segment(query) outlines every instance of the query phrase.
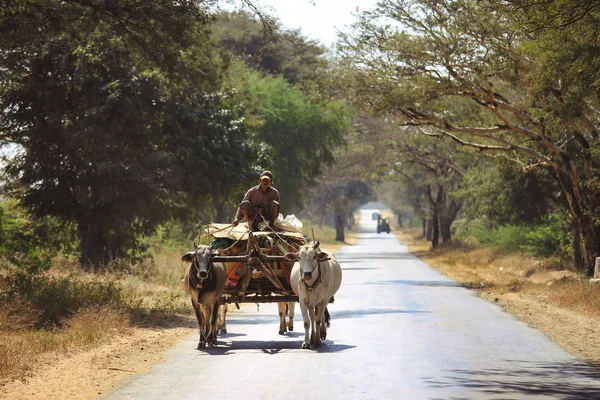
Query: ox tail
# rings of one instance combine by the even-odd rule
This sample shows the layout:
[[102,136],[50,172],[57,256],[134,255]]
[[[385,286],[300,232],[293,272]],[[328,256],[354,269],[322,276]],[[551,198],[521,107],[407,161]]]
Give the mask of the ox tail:
[[327,307],[325,307],[324,316],[324,321],[327,328],[331,327],[330,326],[330,315]]

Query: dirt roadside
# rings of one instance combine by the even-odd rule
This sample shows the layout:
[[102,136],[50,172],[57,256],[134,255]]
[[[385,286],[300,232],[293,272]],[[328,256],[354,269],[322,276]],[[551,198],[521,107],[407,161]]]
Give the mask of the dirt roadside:
[[[196,332],[196,320],[190,315],[175,320],[171,325],[160,328],[133,328],[125,334],[115,337],[112,341],[93,348],[70,354],[63,354],[46,357],[39,365],[32,377],[23,382],[19,381],[10,382],[0,387],[0,399],[95,399],[131,376],[145,372],[154,364],[160,361],[164,353],[174,347],[185,337]],[[541,292],[522,290],[515,292],[499,289],[488,281],[494,279],[491,275],[477,275],[487,277],[478,285],[473,285],[472,267],[444,261],[423,250],[423,246],[407,234],[395,232],[402,242],[408,245],[411,251],[440,272],[476,290],[481,297],[495,303],[517,318],[544,333],[557,344],[577,357],[600,364],[600,328],[597,319],[555,306]],[[566,272],[554,271],[545,275],[533,274],[527,279],[548,282],[564,278]],[[489,269],[502,270],[502,267],[484,266]],[[354,238],[349,238],[349,243],[355,243]]]
[[82,350],[75,353],[51,355],[43,358],[31,376],[23,381],[12,381],[0,387],[0,399],[50,399],[54,400],[73,399],[93,399],[106,392],[132,375],[143,373],[160,360],[165,352],[172,348],[184,338],[196,331],[195,326],[196,322],[190,316],[189,321],[182,318],[172,326],[157,329],[133,328],[123,335],[117,336],[109,343],[103,343],[96,347]]

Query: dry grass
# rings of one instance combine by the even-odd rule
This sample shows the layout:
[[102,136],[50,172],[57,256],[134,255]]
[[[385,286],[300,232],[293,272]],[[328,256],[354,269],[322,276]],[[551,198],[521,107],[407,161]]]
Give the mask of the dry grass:
[[16,300],[9,302],[0,302],[0,333],[16,332],[32,330],[39,319],[41,313],[39,310],[35,310],[28,302],[21,300]]
[[[52,353],[61,353],[72,352],[110,339],[117,335],[126,334],[130,328],[128,317],[122,313],[109,308],[89,308],[78,313],[64,323],[64,328],[59,330],[31,330],[31,324],[34,319],[28,317],[36,314],[35,310],[29,309],[25,303],[15,304],[13,302],[11,312],[5,312],[4,308],[0,314],[0,323],[2,339],[0,343],[0,382],[17,379],[24,380],[34,369],[39,359]],[[23,314],[15,313],[19,306]]]
[[345,238],[345,242],[338,242],[335,240],[336,232],[334,228],[326,226],[320,226],[317,224],[305,223],[303,227],[303,233],[307,235],[312,239],[314,234],[314,238],[320,242],[322,247],[330,251],[334,252],[338,250],[343,246],[356,244],[358,240],[357,233],[351,230],[346,230],[344,234]]
[[600,286],[597,284],[590,284],[585,281],[573,281],[565,280],[559,283],[549,290],[549,300],[562,307],[576,311],[591,316],[600,317]]
[[[186,267],[185,263],[181,262],[181,252],[174,250],[166,250],[153,259],[149,259],[129,270],[114,270],[100,274],[86,272],[69,258],[56,259],[48,275],[53,279],[59,279],[67,274],[72,275],[77,283],[64,286],[65,294],[58,291],[56,295],[83,296],[89,297],[95,293],[75,289],[81,286],[93,291],[101,288],[100,282],[118,282],[120,289],[114,294],[117,308],[110,308],[97,304],[83,308],[68,318],[61,320],[59,326],[51,329],[37,329],[42,312],[26,301],[8,300],[0,301],[0,334],[2,338],[0,345],[0,383],[12,380],[25,380],[43,360],[56,354],[61,355],[70,354],[97,346],[119,335],[127,334],[135,325],[150,326],[162,326],[182,314],[190,314],[189,298],[179,291],[178,282]],[[98,299],[104,298],[96,293]]]
[[600,284],[590,284],[587,278],[567,269],[559,270],[547,267],[552,264],[548,261],[516,254],[503,254],[490,249],[470,247],[431,249],[430,243],[420,237],[420,230],[396,230],[396,234],[401,241],[409,246],[410,251],[418,257],[424,260],[435,269],[466,286],[490,294],[518,293],[537,296],[559,307],[594,317],[600,317]]

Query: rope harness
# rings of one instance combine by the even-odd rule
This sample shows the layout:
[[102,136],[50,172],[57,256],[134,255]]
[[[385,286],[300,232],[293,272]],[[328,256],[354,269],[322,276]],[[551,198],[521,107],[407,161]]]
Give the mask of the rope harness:
[[312,285],[308,284],[303,278],[302,281],[306,289],[310,292],[317,288],[320,284],[321,282],[321,278],[320,263],[323,261],[319,261],[319,260],[315,258],[317,262],[317,271],[318,275],[315,281]]

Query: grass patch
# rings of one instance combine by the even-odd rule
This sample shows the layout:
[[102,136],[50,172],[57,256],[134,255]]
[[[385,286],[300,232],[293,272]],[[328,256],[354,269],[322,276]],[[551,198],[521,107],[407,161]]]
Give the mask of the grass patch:
[[[28,375],[33,372],[38,360],[43,356],[50,353],[64,353],[93,345],[114,338],[114,336],[126,333],[130,327],[128,315],[118,310],[108,307],[96,307],[85,309],[64,321],[62,329],[52,329],[30,330],[31,322],[23,324],[23,318],[14,313],[15,309],[14,304],[11,312],[5,312],[4,308],[0,315],[0,333],[4,339],[0,343],[0,382],[11,380],[25,380]],[[37,313],[24,303],[20,303],[19,308],[28,315]]]
[[575,281],[568,279],[561,279],[554,284],[549,296],[549,300],[565,308],[578,311],[594,317],[600,317],[600,285],[596,284],[591,284],[585,281]]
[[336,236],[336,232],[334,228],[327,226],[320,226],[316,223],[308,222],[304,222],[303,233],[308,236],[312,241],[314,233],[314,238],[319,241],[322,247],[333,252],[346,245],[356,244],[358,240],[357,237],[357,233],[352,230],[346,230],[344,233],[345,238],[344,242],[339,242],[335,240]]

